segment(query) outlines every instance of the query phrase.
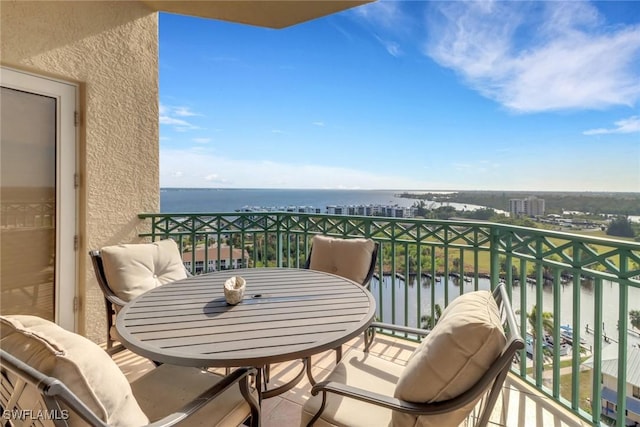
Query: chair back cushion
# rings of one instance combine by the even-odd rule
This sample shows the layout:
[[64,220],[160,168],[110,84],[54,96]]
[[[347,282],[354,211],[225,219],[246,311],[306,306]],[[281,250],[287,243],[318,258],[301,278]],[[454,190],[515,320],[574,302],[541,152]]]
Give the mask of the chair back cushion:
[[[434,328],[425,338],[411,356],[396,386],[394,396],[400,399],[412,402],[436,402],[448,400],[461,394],[473,386],[499,357],[506,344],[506,339],[498,306],[492,294],[488,291],[476,291],[457,297],[445,310]],[[450,414],[426,417],[414,425],[458,425],[474,407],[475,403]],[[394,419],[406,418],[405,415],[394,413]],[[405,425],[405,420],[398,425]]]
[[[47,320],[34,316],[15,315],[11,316],[0,316],[0,346],[4,350],[46,375],[56,378],[62,382],[87,406],[93,411],[95,415],[111,426],[136,426],[148,424],[149,420],[138,405],[127,379],[107,353],[95,343],[77,334],[70,332]],[[71,415],[68,421],[72,426],[86,425],[78,415]]]
[[346,239],[334,238],[321,235],[317,235],[313,237],[312,248],[309,265],[309,269],[335,274],[352,280],[363,285],[371,266],[373,253],[375,249],[375,242],[370,239],[357,238],[353,239]]
[[186,278],[187,274],[177,244],[173,240],[167,239],[147,244],[124,244],[104,247],[100,250],[103,263],[105,276],[110,287],[115,294],[126,302],[130,301],[141,294],[158,286],[178,280]]

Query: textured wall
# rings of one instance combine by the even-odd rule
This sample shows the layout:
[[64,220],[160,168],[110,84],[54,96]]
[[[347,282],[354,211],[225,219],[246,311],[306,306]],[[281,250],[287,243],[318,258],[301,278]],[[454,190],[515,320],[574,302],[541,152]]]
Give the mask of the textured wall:
[[0,33],[0,59],[4,65],[80,83],[80,109],[83,124],[80,129],[79,166],[81,181],[79,208],[80,248],[78,254],[78,294],[82,300],[79,322],[79,331],[95,341],[103,343],[105,335],[103,297],[96,283],[87,250],[110,244],[137,241],[137,234],[141,225],[137,217],[138,212],[159,211],[158,82],[158,34],[157,15],[138,2],[57,2],[2,1],[0,5],[1,26]]

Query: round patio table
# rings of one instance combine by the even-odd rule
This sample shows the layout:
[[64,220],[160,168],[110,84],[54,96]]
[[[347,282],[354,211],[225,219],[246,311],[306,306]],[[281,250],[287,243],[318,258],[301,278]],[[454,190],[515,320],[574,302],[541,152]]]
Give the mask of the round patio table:
[[[126,305],[117,316],[116,328],[124,345],[133,352],[157,362],[196,367],[228,367],[251,366],[258,368],[257,387],[261,392],[260,397],[270,397],[292,388],[304,375],[305,368],[310,375],[308,359],[311,355],[338,348],[343,344],[363,332],[373,320],[375,313],[375,301],[370,293],[359,284],[343,277],[307,269],[252,268],[220,271],[191,277],[158,287],[138,297]],[[303,368],[293,382],[275,389],[262,391],[262,370],[273,363],[297,360],[303,360]],[[244,299],[238,305],[229,305],[225,302],[223,287],[225,280],[233,276],[241,276],[247,281]]]

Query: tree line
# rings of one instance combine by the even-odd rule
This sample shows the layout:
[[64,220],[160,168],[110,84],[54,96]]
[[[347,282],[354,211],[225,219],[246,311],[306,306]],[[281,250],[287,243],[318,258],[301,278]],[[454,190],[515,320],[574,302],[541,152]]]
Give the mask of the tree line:
[[415,193],[405,192],[397,195],[398,197],[442,202],[451,202],[484,206],[499,210],[509,210],[509,199],[522,199],[533,196],[545,199],[545,208],[547,213],[562,214],[563,211],[576,211],[600,215],[604,214],[621,215],[640,215],[640,193],[606,193],[546,192],[477,191],[462,191],[447,194],[437,193]]
[[[470,211],[466,210],[457,210],[451,206],[441,206],[432,210],[424,199],[419,199],[412,206],[415,210],[415,215],[426,219],[447,220],[453,218],[463,218],[473,220],[491,221],[493,222],[527,227],[532,228],[540,228],[541,224],[528,217],[509,217],[503,214],[500,214],[490,207]],[[640,225],[631,221],[627,215],[612,215],[614,217],[608,225],[606,229],[606,234],[615,237],[626,237],[640,239]],[[637,203],[640,205],[640,199]],[[455,203],[463,203],[459,201]]]

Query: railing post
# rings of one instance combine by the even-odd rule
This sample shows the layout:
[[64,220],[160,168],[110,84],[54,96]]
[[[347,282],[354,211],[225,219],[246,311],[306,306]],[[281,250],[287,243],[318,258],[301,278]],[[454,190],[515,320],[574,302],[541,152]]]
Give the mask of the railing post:
[[395,223],[391,227],[391,267],[390,275],[391,287],[391,322],[395,324],[396,322],[396,258]]
[[[416,326],[420,328],[421,326],[421,319],[422,315],[421,311],[422,305],[422,296],[421,292],[422,284],[422,251],[421,240],[422,242],[421,234],[422,226],[418,226],[416,232],[416,291],[417,295],[416,295],[418,303],[416,309]],[[434,287],[435,286],[435,282],[432,282],[431,286]]]
[[627,379],[627,330],[628,306],[628,290],[629,284],[627,283],[628,271],[628,260],[626,252],[620,253],[620,273],[621,279],[618,285],[619,291],[619,309],[618,332],[618,367],[617,390],[617,410],[616,425],[622,426],[626,425],[626,401]]
[[[527,310],[527,292],[522,291],[527,287],[527,260],[521,260],[520,267],[520,285],[521,289],[520,296],[520,335],[525,338],[526,342],[528,321]],[[524,349],[521,350],[521,366],[520,373],[521,377],[526,378],[526,364],[527,359],[526,344]]]
[[538,238],[535,243],[535,248],[536,298],[536,314],[534,330],[532,331],[534,340],[535,376],[536,385],[539,389],[542,385],[542,375],[544,363],[544,355],[543,350],[544,334],[543,319],[544,315],[543,296],[543,280],[544,282],[542,261],[543,257],[542,252],[542,242]]
[[443,227],[443,234],[444,246],[443,250],[444,256],[444,275],[443,279],[444,289],[444,301],[445,307],[449,305],[449,279],[450,281],[449,272],[449,234],[448,230],[449,225],[445,224]]
[[[574,278],[572,305],[572,334],[573,346],[580,349],[581,336],[580,317],[581,294],[582,290],[580,276],[577,280]],[[572,393],[571,404],[573,409],[577,411],[579,410],[580,397],[580,351],[574,352],[572,354],[572,381],[571,385]],[[576,248],[576,252],[578,256],[577,260],[581,260],[582,254],[582,249]]]
[[275,214],[276,222],[276,266],[280,268],[283,266],[283,252],[282,233],[281,220],[282,222],[281,214]]
[[[560,360],[561,344],[559,322],[554,319],[561,319],[561,309],[560,304],[561,298],[560,275],[560,271],[557,267],[554,272],[553,299],[553,314],[554,322],[552,334],[554,346],[553,359],[553,368],[552,366],[553,375],[552,394],[556,399],[560,397]],[[578,350],[578,356],[580,356],[580,352]],[[573,345],[575,346],[575,340]]]
[[490,229],[490,246],[489,250],[490,254],[490,282],[491,290],[496,289],[499,283],[500,279],[499,255],[500,253],[500,231],[498,227],[493,224]]
[[594,346],[592,350],[593,362],[592,391],[592,421],[599,424],[602,410],[601,384],[602,368],[602,343],[603,305],[603,280],[597,277],[594,287],[594,303],[595,317],[593,334],[594,336]]

